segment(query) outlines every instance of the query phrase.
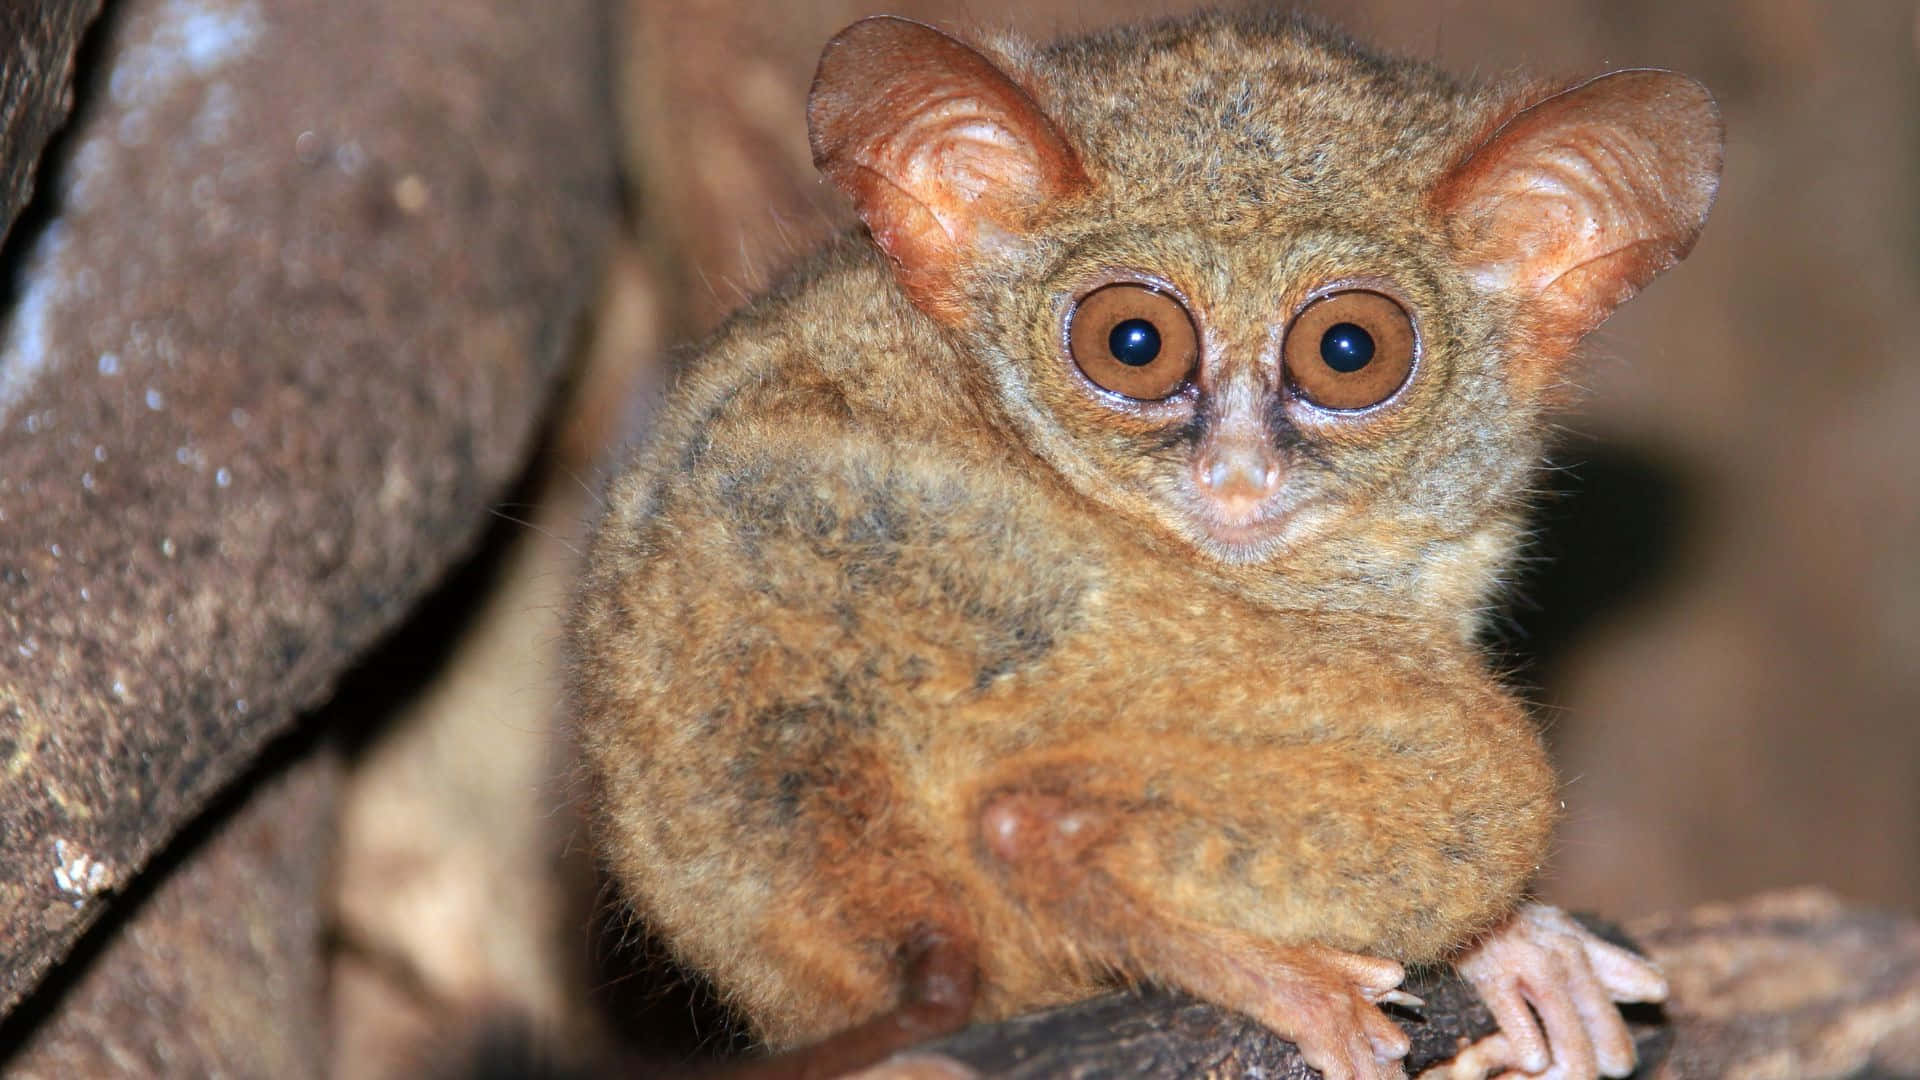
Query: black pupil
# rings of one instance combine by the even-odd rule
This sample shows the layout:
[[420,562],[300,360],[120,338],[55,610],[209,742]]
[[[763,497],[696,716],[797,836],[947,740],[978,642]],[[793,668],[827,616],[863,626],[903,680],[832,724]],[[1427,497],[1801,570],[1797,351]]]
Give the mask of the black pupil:
[[1150,364],[1161,352],[1161,339],[1156,327],[1149,321],[1138,317],[1122,321],[1115,326],[1109,335],[1109,349],[1115,359],[1128,366],[1141,367]]
[[1343,322],[1326,329],[1320,344],[1320,355],[1329,368],[1341,373],[1352,373],[1364,367],[1374,357],[1375,345],[1370,334],[1358,325]]

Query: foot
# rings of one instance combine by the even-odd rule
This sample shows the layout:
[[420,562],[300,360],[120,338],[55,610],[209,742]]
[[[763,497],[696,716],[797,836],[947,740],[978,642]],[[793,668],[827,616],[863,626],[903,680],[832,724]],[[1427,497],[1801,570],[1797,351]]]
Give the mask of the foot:
[[1147,945],[1143,959],[1156,980],[1247,1015],[1295,1045],[1302,1059],[1328,1080],[1400,1080],[1406,1076],[1401,1062],[1411,1048],[1407,1034],[1377,1006],[1383,1003],[1418,1005],[1420,1000],[1397,989],[1405,974],[1399,963],[1318,946],[1278,946],[1254,941],[1230,932],[1189,928],[1187,933],[1172,935]]
[[1397,989],[1405,974],[1399,963],[1318,946],[1267,947],[1235,956],[1223,954],[1221,967],[1239,967],[1216,987],[1202,983],[1191,988],[1203,996],[1241,1010],[1295,1044],[1303,1060],[1328,1080],[1389,1080],[1406,1076],[1401,1063],[1411,1045],[1406,1033],[1377,1007],[1384,1002],[1418,1005],[1419,1000]]
[[1529,903],[1455,965],[1478,992],[1500,1026],[1500,1032],[1467,1048],[1450,1062],[1424,1073],[1422,1079],[1479,1080],[1489,1075],[1546,1077],[1552,1080],[1592,1080],[1597,1076],[1626,1077],[1636,1068],[1634,1042],[1615,1003],[1665,1001],[1668,985],[1656,967],[1640,956],[1602,940],[1555,907]]
[[[1393,961],[1318,947],[1290,948],[1293,985],[1276,985],[1272,1004],[1256,1014],[1279,1034],[1295,1042],[1304,1060],[1329,1080],[1405,1077],[1401,1063],[1411,1047],[1407,1034],[1377,1007],[1386,1002],[1419,1006],[1419,1000],[1398,989],[1405,970]],[[1281,975],[1285,967],[1268,977]]]
[[[1328,1080],[1392,1080],[1406,1076],[1400,1063],[1410,1049],[1409,1037],[1377,1007],[1382,1003],[1418,1004],[1418,1000],[1397,989],[1405,974],[1397,962],[1312,945],[1280,946],[1235,931],[1184,922],[1141,905],[1127,918],[1125,896],[1117,890],[1102,897],[1105,917],[1133,924],[1123,935],[1134,973],[1247,1015],[1295,1045],[1303,1060]],[[1045,895],[1078,890],[1081,878],[1078,868],[1088,853],[1110,837],[1116,825],[1114,812],[1057,795],[1012,791],[989,800],[980,819],[986,849],[1006,866],[1020,872],[1028,889],[1045,888]]]

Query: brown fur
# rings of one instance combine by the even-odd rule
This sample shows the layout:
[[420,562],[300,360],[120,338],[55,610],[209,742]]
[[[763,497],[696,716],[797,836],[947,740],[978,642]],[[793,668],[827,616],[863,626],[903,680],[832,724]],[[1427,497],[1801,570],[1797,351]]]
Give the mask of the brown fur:
[[[848,236],[738,315],[700,351],[649,444],[615,477],[569,620],[572,701],[597,796],[601,844],[638,914],[783,1046],[867,1020],[896,1002],[905,943],[931,929],[976,949],[983,1018],[1075,998],[1118,976],[1161,980],[1251,1008],[1261,966],[1318,945],[1415,962],[1446,957],[1510,912],[1544,857],[1555,785],[1532,725],[1472,648],[1475,619],[1511,556],[1548,401],[1579,332],[1520,286],[1488,287],[1486,245],[1514,231],[1471,175],[1519,168],[1493,132],[1545,92],[1539,86],[1467,87],[1422,65],[1382,58],[1292,19],[1245,15],[1184,18],[1039,48],[1002,40],[986,53],[1011,84],[980,95],[1030,160],[968,159],[1007,184],[963,197],[886,173],[895,98],[867,100],[828,63],[815,90],[816,147],[886,250]],[[1317,416],[1288,402],[1272,361],[1278,330],[1317,285],[1345,278],[1390,282],[1421,327],[1421,365],[1400,397],[1367,416]],[[1180,400],[1124,411],[1091,395],[1061,355],[1061,313],[1078,289],[1118,267],[1154,273],[1187,297],[1206,344],[1195,388]],[[1238,550],[1208,535],[1183,484],[1196,442],[1228,385],[1256,387],[1285,476],[1286,521],[1268,541]],[[1583,289],[1581,315],[1610,307],[1683,252],[1707,207],[1697,198],[1624,239],[1645,257]],[[918,32],[889,24],[860,49],[878,84]],[[933,149],[952,150],[966,133],[932,131]],[[1575,120],[1553,130],[1584,146]]]

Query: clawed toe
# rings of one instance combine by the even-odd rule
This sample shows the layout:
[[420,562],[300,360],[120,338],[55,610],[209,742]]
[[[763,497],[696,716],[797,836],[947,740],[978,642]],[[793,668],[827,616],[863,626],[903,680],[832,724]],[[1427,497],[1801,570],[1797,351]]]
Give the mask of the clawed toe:
[[1511,1069],[1520,1074],[1579,1080],[1598,1076],[1625,1077],[1636,1065],[1635,1045],[1615,1002],[1664,1000],[1667,988],[1656,967],[1631,952],[1602,940],[1557,909],[1532,903],[1521,908],[1508,923],[1471,950],[1456,966],[1477,989],[1502,1031],[1462,1052],[1443,1075],[1454,1080],[1478,1080],[1494,1069]]
[[1257,981],[1264,991],[1261,1000],[1249,1002],[1245,1010],[1296,1045],[1303,1059],[1329,1080],[1385,1080],[1406,1076],[1400,1063],[1411,1047],[1407,1034],[1376,1006],[1375,1002],[1413,998],[1395,989],[1404,972],[1398,963],[1315,946],[1267,949]]

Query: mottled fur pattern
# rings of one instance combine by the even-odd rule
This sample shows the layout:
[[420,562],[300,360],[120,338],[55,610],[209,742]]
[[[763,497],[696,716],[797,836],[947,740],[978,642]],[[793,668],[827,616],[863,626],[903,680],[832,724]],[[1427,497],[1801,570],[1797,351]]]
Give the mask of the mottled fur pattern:
[[[845,237],[731,320],[697,355],[648,444],[614,478],[570,617],[571,689],[605,852],[639,916],[720,987],[773,1045],[793,1045],[865,1019],[895,1002],[903,943],[930,928],[975,946],[986,1017],[1082,996],[1117,975],[1191,986],[1194,958],[1309,943],[1417,962],[1447,957],[1512,910],[1544,856],[1555,785],[1532,725],[1473,650],[1474,620],[1514,551],[1524,489],[1564,356],[1542,355],[1514,308],[1472,282],[1430,200],[1439,182],[1541,87],[1468,88],[1422,65],[1380,58],[1289,17],[1210,15],[1109,32],[1043,49],[1004,39],[986,48],[1077,149],[1091,186],[946,278],[947,321],[927,317],[864,235]],[[1196,526],[1179,484],[1208,416],[1120,415],[1093,402],[1060,355],[1061,305],[1113,266],[1149,268],[1187,296],[1215,356],[1205,389],[1275,377],[1253,363],[1308,290],[1331,280],[1391,281],[1420,321],[1420,374],[1390,411],[1364,424],[1269,418],[1295,511],[1277,537],[1253,550],[1225,551]],[[982,837],[983,811],[1022,803],[1073,807],[1077,833],[1009,856]]]

